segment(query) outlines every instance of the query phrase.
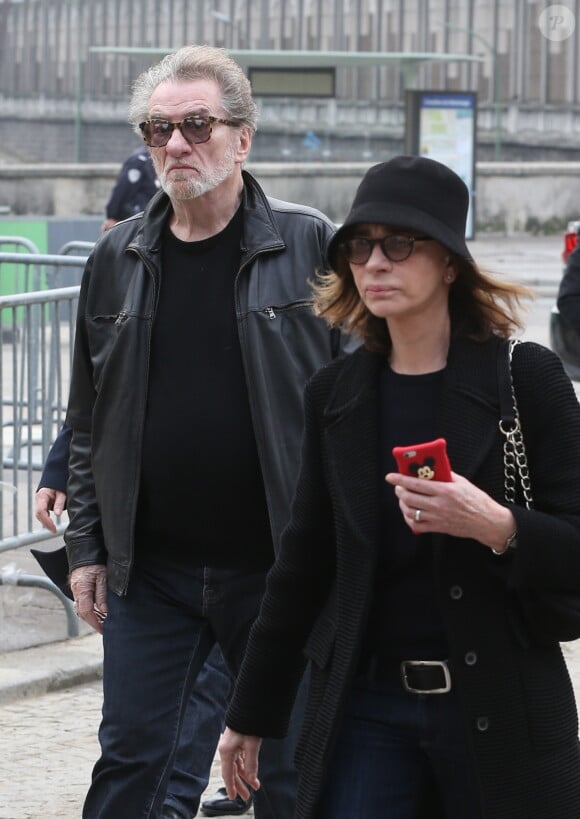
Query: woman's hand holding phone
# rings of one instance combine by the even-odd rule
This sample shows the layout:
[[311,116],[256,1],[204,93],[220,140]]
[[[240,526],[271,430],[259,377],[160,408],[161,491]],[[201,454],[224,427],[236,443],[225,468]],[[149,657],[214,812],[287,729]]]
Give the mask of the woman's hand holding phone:
[[[451,481],[451,469],[446,450],[446,441],[442,437],[431,441],[414,445],[394,447],[392,451],[400,474],[427,482],[436,481],[442,481],[447,482]],[[422,506],[417,506],[414,510],[410,508],[407,512],[402,504],[401,509],[406,521],[415,535],[421,533],[415,526],[421,523],[424,513]],[[412,521],[409,520],[409,514],[412,514]]]
[[415,534],[434,532],[475,539],[492,549],[501,548],[509,534],[515,530],[515,521],[512,512],[466,479],[451,470],[444,439],[439,439],[414,446],[394,447],[393,452],[399,472],[386,474],[385,480],[394,487],[402,513],[407,524]]

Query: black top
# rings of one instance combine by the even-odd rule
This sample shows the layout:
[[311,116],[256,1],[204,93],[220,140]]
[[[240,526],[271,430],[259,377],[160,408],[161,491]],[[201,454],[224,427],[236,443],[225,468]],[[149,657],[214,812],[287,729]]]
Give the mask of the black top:
[[428,534],[414,535],[405,522],[393,487],[384,481],[385,473],[398,471],[392,452],[393,447],[418,444],[436,438],[436,410],[443,379],[443,371],[420,375],[400,375],[386,365],[381,374],[380,427],[381,452],[380,475],[383,499],[382,514],[382,543],[376,575],[374,595],[363,655],[375,653],[395,659],[440,659],[448,657],[443,625],[436,595],[436,588],[433,573],[432,537]]
[[136,534],[136,560],[145,553],[174,563],[229,568],[268,567],[273,559],[273,547],[237,329],[233,283],[239,267],[243,215],[240,209],[227,227],[218,234],[200,242],[182,242],[166,227],[163,238],[162,281],[152,338],[147,411],[144,434],[140,500]]

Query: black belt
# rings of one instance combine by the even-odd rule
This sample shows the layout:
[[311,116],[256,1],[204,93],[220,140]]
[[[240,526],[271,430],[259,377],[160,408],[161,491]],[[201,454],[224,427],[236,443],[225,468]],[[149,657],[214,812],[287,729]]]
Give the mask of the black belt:
[[363,675],[375,680],[382,680],[386,682],[398,681],[407,692],[417,694],[437,694],[448,693],[452,686],[451,676],[447,661],[443,660],[407,660],[399,662],[390,658],[373,655],[363,664],[361,671]]

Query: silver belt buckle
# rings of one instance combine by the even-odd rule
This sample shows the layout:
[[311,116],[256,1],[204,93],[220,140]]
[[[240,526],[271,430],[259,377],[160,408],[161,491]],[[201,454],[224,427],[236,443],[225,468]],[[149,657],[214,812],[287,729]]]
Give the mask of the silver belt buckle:
[[[410,693],[421,694],[439,694],[448,693],[451,689],[451,677],[446,661],[402,661],[400,666],[402,682],[405,690]],[[442,670],[444,679],[444,686],[436,689],[423,689],[412,687],[409,683],[407,677],[407,667],[438,667]]]

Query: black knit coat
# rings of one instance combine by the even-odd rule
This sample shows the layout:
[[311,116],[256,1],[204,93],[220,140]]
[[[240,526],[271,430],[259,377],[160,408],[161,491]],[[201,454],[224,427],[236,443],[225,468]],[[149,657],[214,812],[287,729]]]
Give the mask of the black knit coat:
[[[460,695],[468,747],[475,763],[484,819],[578,819],[580,815],[580,754],[575,700],[559,641],[580,638],[580,410],[572,387],[556,355],[540,345],[522,342],[514,352],[513,371],[531,475],[535,509],[513,506],[518,532],[518,549],[499,557],[475,540],[433,535],[434,576],[447,634],[453,683]],[[316,373],[305,391],[306,421],[302,466],[290,523],[283,538],[281,553],[271,571],[261,613],[254,627],[226,723],[239,732],[261,736],[283,736],[306,656],[312,670],[309,699],[297,755],[299,779],[296,819],[315,819],[317,802],[326,775],[346,696],[355,672],[368,616],[378,551],[389,543],[380,542],[379,429],[379,374],[383,358],[362,348]],[[438,413],[437,434],[446,438],[452,468],[504,503],[503,440],[499,430],[497,359],[506,345],[494,339],[483,343],[457,339],[451,346]]]

